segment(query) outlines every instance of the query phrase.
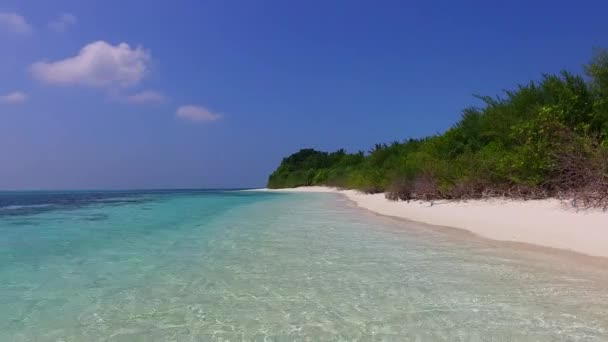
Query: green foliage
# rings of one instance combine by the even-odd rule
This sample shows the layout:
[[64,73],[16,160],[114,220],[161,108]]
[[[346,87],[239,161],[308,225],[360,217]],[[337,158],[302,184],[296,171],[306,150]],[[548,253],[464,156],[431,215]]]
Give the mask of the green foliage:
[[278,168],[269,177],[268,186],[272,188],[312,185],[325,185],[359,189],[372,192],[389,190],[407,192],[397,198],[410,199],[421,193],[438,197],[454,198],[480,195],[485,192],[499,193],[505,189],[525,189],[549,194],[551,189],[565,188],[555,183],[564,175],[564,162],[584,149],[586,157],[584,164],[602,165],[608,147],[608,51],[596,50],[590,64],[585,66],[586,78],[564,71],[556,75],[543,75],[540,81],[521,85],[499,97],[476,96],[486,104],[481,108],[471,107],[463,111],[461,120],[441,135],[386,144],[377,144],[368,152],[346,153],[343,149],[330,153],[308,149],[304,149],[284,159]]
[[590,79],[589,83],[594,100],[593,105],[593,118],[591,123],[592,129],[600,135],[603,145],[608,147],[608,51],[604,50],[596,50],[591,62],[585,66],[585,72]]

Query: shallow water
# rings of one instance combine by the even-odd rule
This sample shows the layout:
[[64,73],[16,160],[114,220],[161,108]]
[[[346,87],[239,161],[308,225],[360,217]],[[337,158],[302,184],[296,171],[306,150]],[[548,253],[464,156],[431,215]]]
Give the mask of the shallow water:
[[458,232],[382,217],[354,207],[350,202],[334,194],[280,194],[236,192],[117,192],[109,193],[54,193],[41,199],[39,193],[0,193],[0,341],[173,341],[224,340],[290,340],[551,341],[608,341],[608,270],[603,262],[481,240]]

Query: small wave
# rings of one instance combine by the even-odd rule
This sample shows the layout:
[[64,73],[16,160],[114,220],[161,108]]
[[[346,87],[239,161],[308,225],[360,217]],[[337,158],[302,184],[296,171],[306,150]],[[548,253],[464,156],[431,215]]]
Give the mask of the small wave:
[[96,199],[91,202],[95,202],[110,203],[119,202],[138,202],[143,200],[146,198],[140,197],[112,197],[110,198],[106,198]]
[[84,217],[85,222],[86,221],[102,221],[108,219],[109,216],[106,214],[94,214]]
[[2,207],[0,207],[0,211],[4,210],[8,211],[15,210],[32,209],[37,208],[42,208],[54,206],[54,204],[33,204],[31,205],[10,205]]

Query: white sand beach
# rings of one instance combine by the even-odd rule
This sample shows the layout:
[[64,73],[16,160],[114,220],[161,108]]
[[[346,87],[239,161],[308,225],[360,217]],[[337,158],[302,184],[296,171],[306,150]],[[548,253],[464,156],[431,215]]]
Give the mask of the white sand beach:
[[556,199],[522,201],[505,199],[457,201],[436,201],[432,203],[422,201],[400,202],[387,200],[383,194],[366,194],[353,190],[342,190],[326,187],[301,187],[290,189],[259,189],[263,191],[296,192],[330,192],[342,194],[361,207],[380,214],[436,225],[464,229],[483,237],[496,240],[525,243],[571,251],[593,256],[608,257],[608,213],[600,210],[577,210]]

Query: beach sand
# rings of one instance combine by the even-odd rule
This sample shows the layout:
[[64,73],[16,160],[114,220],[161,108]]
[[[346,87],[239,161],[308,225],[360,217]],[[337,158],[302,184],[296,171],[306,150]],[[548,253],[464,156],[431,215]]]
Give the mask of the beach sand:
[[535,200],[524,201],[520,200],[500,199],[460,201],[436,201],[432,202],[418,201],[388,201],[383,194],[366,194],[353,190],[341,190],[333,188],[316,186],[287,189],[258,189],[262,191],[293,192],[329,192],[342,194],[354,202],[360,207],[381,214],[434,225],[464,229],[485,238],[503,241],[523,243],[566,250],[593,256],[608,257],[608,213],[600,210],[578,210],[557,199]]

